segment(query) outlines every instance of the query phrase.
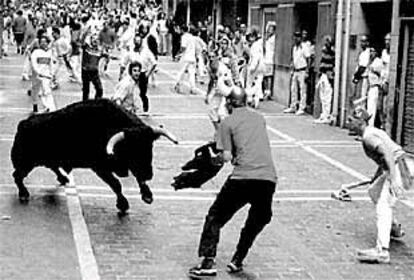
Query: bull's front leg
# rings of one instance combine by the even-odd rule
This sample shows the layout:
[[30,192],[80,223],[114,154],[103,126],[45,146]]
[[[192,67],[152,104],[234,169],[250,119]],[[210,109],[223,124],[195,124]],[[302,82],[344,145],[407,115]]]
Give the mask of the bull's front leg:
[[117,201],[116,206],[120,211],[123,215],[129,208],[129,205],[128,201],[124,196],[122,193],[122,186],[120,182],[112,173],[112,172],[106,169],[95,169],[96,174],[106,183],[109,185],[116,195],[117,197]]
[[153,196],[152,192],[146,182],[147,181],[142,181],[138,180],[138,182],[140,189],[141,197],[144,202],[148,204],[151,204],[153,201]]
[[24,179],[29,173],[32,169],[33,168],[22,168],[20,169],[16,168],[16,169],[13,173],[14,180],[18,189],[19,193],[18,191],[19,200],[22,202],[27,202],[29,199],[30,194],[29,193],[26,187],[23,182]]

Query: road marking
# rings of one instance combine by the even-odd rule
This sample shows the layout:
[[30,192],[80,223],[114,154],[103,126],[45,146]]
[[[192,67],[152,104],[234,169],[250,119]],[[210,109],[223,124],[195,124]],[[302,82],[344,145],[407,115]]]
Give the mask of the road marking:
[[[68,204],[70,219],[72,224],[73,232],[77,231],[79,235],[75,241],[76,245],[84,247],[78,249],[78,255],[82,255],[82,259],[89,259],[89,254],[88,243],[90,243],[89,236],[85,236],[86,233],[81,233],[84,231],[81,220],[86,224],[81,213],[81,209],[77,209],[77,207],[81,208],[79,197],[92,198],[116,199],[116,195],[112,193],[92,193],[67,191],[65,186],[65,193],[61,192],[55,193],[59,196],[66,196],[68,199]],[[217,198],[210,193],[209,195],[186,195],[167,195],[159,194],[153,190],[154,195],[154,199],[157,200],[184,201],[212,201]],[[284,202],[328,201],[337,202],[337,200],[331,198],[330,195],[322,196],[278,196],[280,191],[276,191],[275,197],[273,198],[273,202],[277,202],[286,201]],[[370,201],[371,199],[365,195],[361,195],[357,196],[353,196],[351,201]],[[126,194],[124,191],[124,196],[129,199],[142,199],[137,189],[137,194]],[[0,194],[15,194],[17,191],[8,190],[0,190]],[[92,279],[96,279],[94,278],[85,278],[85,280]],[[88,264],[92,261],[88,260]],[[77,200],[71,198],[78,198]],[[79,257],[81,263],[81,257]],[[351,197],[353,193],[351,192]],[[83,252],[84,248],[85,252]]]
[[[170,189],[162,188],[151,188],[153,193],[170,193],[193,194],[201,194],[213,195],[218,194],[219,190],[203,189],[189,189],[175,190],[171,187]],[[300,194],[329,194],[332,192],[337,190],[316,189],[309,190],[297,189],[295,190],[276,190],[277,195]],[[76,190],[83,191],[102,191],[112,193],[112,191],[105,185],[76,185]],[[50,185],[42,184],[25,184],[28,188],[49,190],[58,188],[63,189],[73,189],[73,187],[64,186],[49,184]],[[0,189],[16,189],[15,184],[9,183],[0,184]],[[123,191],[130,192],[139,192],[139,187],[127,187],[123,186]],[[367,190],[351,190],[351,195],[352,193],[359,194],[365,194]]]
[[366,176],[349,167],[334,159],[310,147],[302,142],[298,141],[294,138],[272,127],[268,126],[267,125],[268,130],[285,140],[289,142],[293,143],[300,147],[309,153],[310,153],[322,159],[331,165],[346,173],[347,173],[356,178],[362,181],[364,181],[370,179]]
[[99,280],[100,278],[98,271],[98,266],[94,255],[87,226],[83,216],[80,200],[75,187],[65,187],[65,193],[67,198],[67,202],[70,221],[71,221],[73,238],[75,243],[79,262],[81,275],[83,280]]
[[[209,141],[205,140],[180,140],[178,145],[174,144],[167,140],[159,140],[154,143],[154,147],[183,148],[189,148],[187,147],[195,148],[205,144]],[[359,147],[359,145],[352,143],[344,143],[340,141],[337,145],[334,141],[326,142],[322,141],[318,142],[314,141],[312,143],[308,144],[309,146],[323,148],[342,148]],[[270,144],[272,148],[296,148],[303,144],[299,141],[294,143],[284,140],[271,140]],[[0,141],[5,142],[10,142],[14,140],[14,134],[0,134]]]
[[[163,200],[186,201],[213,201],[217,198],[213,197],[189,196],[180,196],[176,195],[172,196],[158,195],[154,195],[154,200]],[[272,202],[277,202],[286,201],[293,202],[314,201],[331,201],[338,202],[332,198],[327,196],[325,197],[274,197]],[[115,194],[97,194],[81,193],[79,196],[89,198],[89,197],[110,198],[116,198]],[[354,197],[352,201],[368,201],[371,199],[368,197]],[[124,195],[128,198],[141,199],[141,195]]]

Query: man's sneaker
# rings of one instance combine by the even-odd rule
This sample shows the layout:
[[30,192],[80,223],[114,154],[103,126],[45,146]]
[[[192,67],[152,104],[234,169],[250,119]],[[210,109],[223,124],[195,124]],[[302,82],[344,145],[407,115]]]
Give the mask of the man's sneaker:
[[377,263],[388,263],[390,262],[390,258],[389,251],[384,249],[376,248],[372,248],[370,249],[362,250],[358,250],[357,254],[357,258],[360,262]]
[[299,111],[296,111],[295,115],[304,115],[305,113],[305,111],[301,109],[297,110]]
[[204,258],[202,262],[198,265],[190,269],[188,275],[194,277],[199,277],[216,276],[217,274],[217,269],[215,268],[215,264],[214,259],[210,258]]
[[23,74],[22,76],[22,80],[25,81],[29,81],[30,79],[30,78],[27,74]]
[[243,270],[243,264],[239,262],[233,261],[231,261],[227,266],[229,274],[230,273],[235,273],[239,272]]
[[401,224],[393,223],[391,229],[391,231],[390,235],[391,239],[395,240],[399,240],[403,238],[405,234],[405,233],[402,229],[402,228]]
[[293,108],[289,107],[290,108],[286,108],[283,112],[284,113],[294,113],[297,111]]

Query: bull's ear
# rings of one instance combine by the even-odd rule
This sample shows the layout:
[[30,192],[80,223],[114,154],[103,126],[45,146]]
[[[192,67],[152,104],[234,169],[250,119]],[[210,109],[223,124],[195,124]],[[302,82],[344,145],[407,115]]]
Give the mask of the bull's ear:
[[170,140],[171,141],[175,144],[177,144],[179,143],[177,139],[172,133],[167,130],[161,125],[160,126],[156,126],[152,127],[152,128],[154,132],[157,136],[163,136]]

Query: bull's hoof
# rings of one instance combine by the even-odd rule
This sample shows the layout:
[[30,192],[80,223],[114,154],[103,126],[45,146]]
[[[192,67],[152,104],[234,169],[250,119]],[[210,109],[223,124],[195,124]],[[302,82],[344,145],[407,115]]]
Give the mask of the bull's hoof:
[[18,195],[19,197],[19,201],[22,203],[27,203],[29,200],[30,195],[28,191],[26,190],[20,190]]
[[70,182],[69,178],[65,177],[67,176],[61,176],[63,177],[58,177],[57,179],[59,183],[61,186],[65,186]]
[[123,218],[127,216],[128,216],[128,212],[126,211],[119,211],[117,214],[118,218]]
[[116,207],[119,209],[120,213],[124,213],[125,214],[129,208],[129,204],[128,200],[124,197],[121,197],[117,199],[117,202]]
[[141,194],[141,197],[144,202],[148,204],[151,204],[153,202],[153,198],[152,193],[148,194]]

